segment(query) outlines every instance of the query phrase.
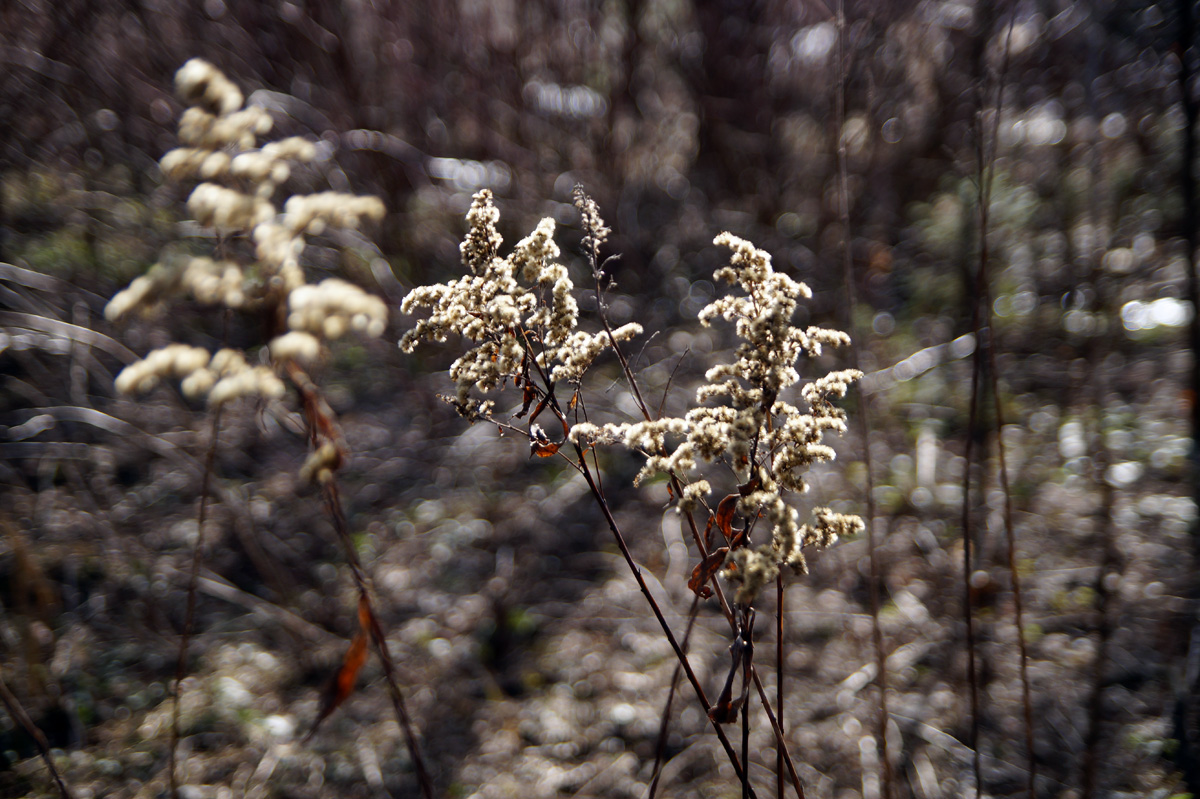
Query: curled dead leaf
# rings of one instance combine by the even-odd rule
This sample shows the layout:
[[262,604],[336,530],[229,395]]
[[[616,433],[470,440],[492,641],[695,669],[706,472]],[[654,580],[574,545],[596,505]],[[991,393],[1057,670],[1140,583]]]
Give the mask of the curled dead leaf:
[[721,568],[729,551],[727,547],[722,547],[708,554],[694,569],[688,582],[688,588],[702,598],[707,598],[713,595],[713,590],[707,584]]

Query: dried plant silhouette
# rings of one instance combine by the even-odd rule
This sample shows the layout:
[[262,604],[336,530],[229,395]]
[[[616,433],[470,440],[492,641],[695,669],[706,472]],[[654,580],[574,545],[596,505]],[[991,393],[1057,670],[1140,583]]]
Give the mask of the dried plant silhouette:
[[1195,4],[715,4],[650,0],[599,7],[536,1],[513,4],[383,5],[118,9],[92,3],[7,7],[0,117],[0,700],[0,794],[38,796],[465,796],[781,796],[889,799],[982,795],[1185,797],[1200,783],[1200,635],[1196,624],[1198,380]]
[[[179,124],[180,147],[162,157],[162,173],[176,180],[198,180],[188,199],[188,210],[202,228],[212,230],[218,239],[217,259],[201,256],[175,256],[159,264],[112,299],[105,313],[114,322],[134,314],[153,314],[177,295],[187,295],[226,314],[239,312],[257,318],[268,337],[259,344],[263,362],[251,366],[253,355],[229,347],[212,354],[201,348],[173,343],[155,350],[123,370],[115,382],[122,392],[146,392],[165,378],[177,379],[185,396],[206,399],[213,417],[198,514],[198,533],[188,585],[188,605],[176,672],[169,773],[173,796],[180,795],[174,751],[178,748],[180,695],[194,615],[208,494],[223,405],[248,397],[264,404],[281,399],[286,390],[283,374],[299,396],[312,452],[300,471],[304,479],[320,487],[327,513],[344,550],[359,596],[359,632],[335,678],[333,691],[312,730],[350,693],[364,657],[364,635],[369,637],[383,666],[396,716],[403,730],[424,796],[434,795],[384,634],[378,623],[369,580],[360,563],[342,506],[335,473],[348,456],[335,416],[305,368],[321,360],[327,343],[352,331],[377,338],[387,324],[385,303],[337,277],[309,285],[301,259],[308,238],[336,228],[354,228],[383,216],[383,204],[375,198],[329,192],[307,195],[291,194],[281,212],[271,202],[295,164],[313,160],[315,145],[298,137],[257,146],[257,138],[271,130],[271,116],[259,106],[243,106],[243,93],[211,64],[193,58],[176,75],[177,92],[189,105]],[[247,247],[254,256],[243,263],[233,253],[238,245]]]
[[[445,399],[465,418],[525,437],[536,457],[561,457],[585,479],[630,569],[676,655],[748,795],[752,793],[746,762],[751,678],[776,735],[777,745],[798,794],[804,795],[779,724],[753,665],[754,604],[763,588],[775,582],[785,569],[805,571],[804,547],[827,547],[840,536],[861,532],[862,520],[823,508],[814,509],[811,522],[803,523],[784,495],[806,491],[803,468],[835,457],[823,435],[845,430],[845,414],[832,404],[861,373],[854,370],[834,371],[805,383],[797,392],[809,408],[807,414],[787,400],[800,380],[797,361],[819,355],[823,346],[847,344],[846,334],[813,326],[801,331],[790,323],[799,298],[810,296],[809,288],[774,270],[768,254],[726,232],[713,242],[732,251],[730,264],[716,271],[713,279],[738,286],[743,294],[720,297],[699,312],[700,323],[710,325],[718,317],[734,324],[740,343],[733,363],[713,365],[696,394],[696,405],[682,417],[657,417],[648,408],[622,344],[644,333],[636,322],[613,329],[604,308],[605,273],[599,250],[610,234],[593,200],[577,186],[574,197],[584,232],[583,245],[599,304],[598,333],[580,331],[574,285],[553,240],[554,220],[546,219],[506,257],[500,257],[499,214],[488,191],[478,193],[466,218],[471,228],[460,249],[469,275],[447,283],[413,289],[402,305],[402,311],[430,310],[399,342],[409,352],[422,342],[459,337],[473,345],[449,369],[458,391]],[[703,600],[715,595],[731,627],[731,667],[720,695],[711,704],[629,550],[603,487],[598,449],[623,445],[646,459],[633,484],[660,473],[669,479],[673,500],[692,532],[698,558],[687,587]],[[597,359],[609,349],[615,354],[641,421],[597,423],[604,412],[589,396],[584,378]],[[696,474],[702,460],[723,467],[721,478],[735,489],[711,507],[712,481]],[[509,384],[521,393],[508,417],[497,417],[496,400],[479,397],[504,389]],[[736,722],[740,711],[743,739],[741,758],[736,755],[721,726]],[[536,420],[548,411],[562,435],[551,439]],[[769,540],[755,547],[750,539],[761,521]],[[726,597],[724,584],[736,589],[732,604]],[[740,669],[740,693],[734,697],[735,679]],[[706,517],[702,533],[696,515]]]

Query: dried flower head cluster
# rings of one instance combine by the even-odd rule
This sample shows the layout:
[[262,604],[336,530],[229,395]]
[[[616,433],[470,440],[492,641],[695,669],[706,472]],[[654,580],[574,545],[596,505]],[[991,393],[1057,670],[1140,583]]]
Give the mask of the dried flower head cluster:
[[[593,334],[576,330],[578,313],[573,284],[565,267],[555,261],[561,253],[553,240],[555,226],[552,219],[543,219],[531,234],[518,243],[506,259],[499,256],[502,238],[495,227],[500,217],[489,190],[478,192],[466,217],[470,229],[460,248],[464,264],[471,272],[456,281],[414,289],[400,305],[403,312],[412,313],[419,308],[430,308],[430,314],[402,337],[399,347],[410,353],[421,341],[444,341],[451,333],[460,335],[476,344],[452,365],[450,373],[458,388],[452,403],[467,418],[489,415],[493,402],[471,398],[472,388],[487,392],[500,386],[507,379],[519,381],[531,361],[552,381],[564,380],[578,382],[600,353],[612,345],[608,332]],[[628,324],[613,331],[612,337],[621,342],[641,333],[640,325]]]
[[[732,250],[731,263],[715,272],[716,280],[738,285],[742,292],[721,297],[701,311],[700,320],[707,327],[717,316],[734,323],[740,342],[732,362],[711,367],[696,395],[697,406],[679,418],[649,419],[635,423],[598,425],[585,420],[570,426],[568,440],[583,449],[599,444],[620,444],[643,453],[647,460],[636,481],[663,472],[680,481],[680,509],[692,509],[713,491],[709,482],[695,475],[701,461],[723,464],[736,474],[739,492],[729,501],[747,522],[746,534],[730,545],[722,576],[738,584],[737,603],[747,606],[784,565],[804,570],[804,546],[822,547],[863,528],[861,519],[818,507],[805,525],[784,497],[787,492],[805,492],[804,468],[834,458],[834,451],[823,442],[824,433],[845,431],[845,413],[833,404],[861,374],[855,370],[835,371],[804,385],[798,392],[808,407],[805,412],[787,400],[786,393],[801,381],[796,362],[803,356],[818,357],[824,347],[849,343],[847,334],[817,327],[800,329],[791,324],[799,299],[812,296],[807,286],[773,270],[769,254],[726,232],[714,241]],[[592,334],[576,330],[577,310],[566,269],[557,263],[553,221],[546,219],[504,259],[499,256],[498,213],[487,190],[477,195],[467,217],[470,229],[460,249],[470,274],[449,283],[416,288],[401,305],[406,314],[425,306],[431,311],[399,343],[408,352],[424,340],[443,341],[454,332],[476,344],[450,368],[459,390],[452,402],[468,419],[489,415],[492,403],[472,398],[472,389],[488,392],[511,378],[516,385],[529,380],[531,356],[544,384],[538,395],[550,398],[555,381],[579,382],[601,351],[642,332],[636,324]],[[579,190],[576,195],[585,233],[584,246],[599,279],[598,248],[609,233],[594,202]],[[770,528],[770,542],[754,547],[747,543],[759,518]],[[538,455],[548,451],[539,445],[531,425],[531,441]]]
[[[272,119],[264,108],[243,105],[243,93],[217,69],[203,60],[191,59],[176,74],[177,93],[190,106],[179,121],[180,146],[162,158],[161,169],[168,178],[198,181],[186,202],[190,214],[203,227],[213,229],[221,238],[243,237],[253,244],[255,260],[247,265],[231,259],[188,257],[158,263],[110,301],[105,315],[114,322],[135,313],[150,313],[177,296],[190,296],[198,303],[286,318],[288,331],[278,331],[267,347],[274,363],[309,363],[319,359],[324,342],[351,331],[377,338],[386,327],[386,304],[346,281],[331,279],[308,285],[300,260],[308,235],[318,235],[329,228],[352,228],[385,215],[379,199],[332,192],[290,196],[281,213],[272,201],[280,185],[288,180],[293,165],[313,160],[317,151],[312,143],[296,136],[258,146],[258,137],[271,131]],[[125,369],[116,383],[122,392],[146,391],[165,377],[177,379],[188,396],[205,397],[215,406],[241,396],[279,397],[284,387],[272,368],[262,365],[251,367],[243,354],[223,349],[210,359],[207,351],[171,344]]]
[[712,491],[708,480],[688,480],[688,473],[698,468],[697,459],[726,464],[739,480],[738,509],[746,520],[764,519],[771,527],[771,542],[755,547],[731,547],[723,576],[738,583],[737,603],[751,604],[762,586],[774,579],[782,565],[804,570],[804,546],[822,547],[863,527],[860,518],[817,508],[810,523],[800,524],[797,510],[786,503],[784,494],[808,489],[801,472],[807,465],[834,459],[834,451],[823,442],[824,433],[845,431],[845,413],[831,401],[843,397],[849,384],[862,376],[855,370],[836,371],[805,385],[799,392],[810,408],[807,413],[784,399],[782,394],[801,380],[795,364],[802,355],[818,356],[823,346],[849,343],[846,333],[815,327],[800,330],[791,323],[799,298],[812,296],[808,287],[773,269],[769,254],[726,232],[713,241],[732,250],[731,264],[714,272],[715,280],[738,285],[744,294],[719,297],[700,312],[700,322],[707,326],[717,317],[733,322],[740,341],[733,362],[712,366],[696,395],[698,405],[682,417],[607,426],[576,425],[570,434],[575,442],[618,442],[644,453],[647,460],[637,480],[662,472],[678,478],[684,486],[679,502],[686,510]]

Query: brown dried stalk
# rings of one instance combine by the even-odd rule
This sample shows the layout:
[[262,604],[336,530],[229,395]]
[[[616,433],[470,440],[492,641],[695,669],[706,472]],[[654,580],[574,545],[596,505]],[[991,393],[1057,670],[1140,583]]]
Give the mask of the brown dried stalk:
[[[336,465],[319,475],[325,506],[349,564],[359,597],[367,612],[369,637],[382,665],[393,708],[401,727],[425,799],[433,799],[435,795],[432,784],[399,683],[395,663],[391,656],[383,630],[379,623],[370,579],[364,570],[354,545],[334,472]],[[309,429],[310,443],[315,451],[325,444],[338,445],[333,438],[334,423],[327,406],[317,387],[309,377],[294,361],[289,361],[286,368],[287,373],[301,397],[303,410]]]
[[203,558],[204,534],[221,419],[221,405],[212,412],[210,424],[209,445],[205,457],[197,515],[198,530],[192,553],[187,589],[187,600],[184,624],[180,637],[176,663],[171,721],[171,735],[168,747],[168,777],[171,796],[175,799],[180,797],[177,767],[177,751],[180,739],[180,725],[182,682],[186,674],[188,650],[195,620],[198,580]]
[[0,698],[9,714],[26,732],[33,740],[39,751],[40,756],[55,782],[61,796],[65,799],[74,799],[62,777],[55,766],[52,759],[49,744],[45,736],[32,720],[18,699],[10,690],[4,680],[0,677]]

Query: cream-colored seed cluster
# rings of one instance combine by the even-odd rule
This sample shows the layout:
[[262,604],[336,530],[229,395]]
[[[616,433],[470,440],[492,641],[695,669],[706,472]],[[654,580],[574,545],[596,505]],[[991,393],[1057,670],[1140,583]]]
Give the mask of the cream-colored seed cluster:
[[[743,547],[732,553],[723,576],[738,583],[737,603],[751,604],[760,589],[777,575],[782,565],[804,569],[803,547],[822,547],[863,527],[859,517],[837,514],[825,508],[815,509],[813,523],[800,525],[797,511],[784,501],[784,492],[802,492],[808,489],[800,471],[815,462],[833,460],[834,450],[821,442],[825,433],[845,431],[845,414],[831,403],[844,395],[850,383],[862,376],[855,370],[836,371],[804,386],[800,393],[809,406],[807,414],[779,397],[801,379],[795,365],[801,355],[819,356],[823,345],[841,345],[850,341],[844,333],[813,327],[803,331],[790,325],[799,298],[812,296],[807,286],[773,270],[769,254],[726,232],[713,242],[732,250],[731,264],[716,271],[716,280],[739,285],[745,294],[720,297],[701,311],[699,320],[707,326],[718,316],[733,323],[740,340],[733,362],[712,367],[697,392],[697,406],[680,418],[607,426],[577,425],[570,433],[574,442],[620,443],[644,453],[647,459],[637,481],[659,472],[673,475],[685,482],[679,507],[692,507],[711,491],[707,481],[686,482],[688,472],[697,468],[697,458],[727,463],[748,490],[738,503],[744,518],[762,517],[771,526],[771,542],[756,548]],[[666,435],[672,434],[678,443],[669,448]],[[715,399],[722,403],[711,407],[703,404]]]
[[[553,219],[543,219],[506,259],[497,255],[503,239],[495,228],[500,218],[489,190],[478,192],[466,217],[470,229],[459,250],[470,274],[452,282],[413,289],[400,306],[406,314],[423,307],[431,309],[428,317],[420,321],[400,339],[400,347],[409,353],[422,341],[444,341],[453,332],[477,344],[452,364],[450,373],[458,388],[454,404],[464,416],[487,415],[492,404],[471,398],[473,388],[485,393],[500,386],[506,379],[521,376],[529,350],[535,352],[536,364],[555,380],[578,381],[611,341],[607,333],[592,334],[576,331],[578,309],[573,293],[575,288],[564,266],[555,262],[561,253],[553,240],[555,228]],[[640,334],[640,325],[629,324],[613,332],[618,341]]]
[[[366,220],[379,221],[385,212],[379,199],[332,192],[289,198],[281,214],[272,201],[278,187],[290,177],[292,164],[314,160],[317,151],[312,143],[296,136],[257,147],[258,137],[270,131],[273,122],[265,108],[243,106],[243,94],[212,64],[193,58],[176,73],[178,95],[190,106],[180,119],[179,136],[182,146],[165,154],[160,165],[168,178],[198,180],[186,203],[190,214],[201,225],[227,237],[246,236],[254,243],[256,263],[245,267],[235,261],[198,257],[156,266],[113,298],[105,313],[114,322],[136,311],[146,311],[179,294],[191,294],[198,302],[242,310],[271,312],[282,303],[287,306],[290,331],[269,342],[269,352],[275,362],[315,363],[320,357],[324,340],[335,339],[350,331],[373,337],[383,334],[388,314],[383,301],[342,280],[329,279],[316,286],[308,285],[300,260],[307,235],[316,235],[330,228],[358,228]],[[182,352],[170,346],[127,368],[116,383],[121,391],[146,391],[167,375],[180,380],[183,392],[219,405],[242,396],[273,398],[283,395],[283,384],[270,367],[249,365],[244,355],[228,349],[199,364],[195,348],[189,348],[191,361],[181,362]]]
[[144,392],[153,388],[165,377],[180,379],[186,378],[198,370],[206,367],[209,361],[209,352],[202,348],[179,344],[172,344],[147,354],[147,357],[128,366],[120,373],[115,382],[116,388],[122,393]]
[[358,228],[364,219],[380,221],[386,212],[383,203],[377,197],[351,195],[338,192],[323,192],[318,194],[294,196],[285,203],[284,224],[296,234],[304,232],[317,236],[328,227],[343,228]]
[[270,343],[270,352],[273,359],[280,362],[293,361],[303,364],[309,364],[317,361],[321,353],[321,342],[317,337],[309,333],[301,331],[293,331],[272,339]]
[[383,301],[354,285],[336,278],[329,278],[316,285],[303,285],[290,293],[288,324],[293,331],[304,331],[330,339],[337,339],[350,330],[372,337],[379,337],[386,327],[387,311]]
[[243,96],[237,86],[215,67],[202,59],[194,58],[185,63],[176,74],[176,85],[178,94],[191,106],[198,109],[209,109],[218,114],[227,115],[234,113],[242,106]]
[[211,305],[219,304],[234,308],[240,308],[245,301],[245,279],[242,268],[234,261],[218,261],[205,257],[199,257],[191,260],[184,269],[180,282],[183,288],[191,293],[199,303]]
[[282,397],[285,392],[285,387],[273,370],[268,367],[260,365],[251,367],[239,351],[228,349],[222,349],[215,354],[202,380],[206,382],[213,380],[207,393],[210,405],[217,406],[238,398],[260,396],[266,399],[277,399]]
[[157,309],[163,300],[174,294],[181,282],[178,270],[161,263],[153,266],[146,274],[134,279],[128,287],[115,295],[105,308],[105,317],[112,322],[118,322],[133,313],[149,313]]
[[[741,287],[742,294],[720,297],[701,311],[700,320],[707,327],[717,316],[733,323],[740,342],[732,362],[712,367],[696,395],[697,405],[682,417],[600,426],[584,421],[569,429],[568,438],[574,445],[618,444],[642,452],[647,460],[635,483],[659,472],[677,477],[683,486],[678,501],[682,509],[694,507],[712,492],[708,480],[689,478],[700,460],[723,463],[733,470],[741,487],[738,507],[745,520],[762,518],[771,531],[769,544],[740,547],[730,555],[722,576],[738,584],[735,602],[748,606],[785,565],[804,570],[803,547],[823,547],[863,528],[860,518],[817,507],[810,522],[801,525],[798,512],[783,499],[786,492],[805,492],[804,467],[834,458],[834,450],[822,442],[826,432],[845,432],[845,413],[833,404],[862,373],[855,370],[834,371],[804,386],[799,392],[809,409],[805,413],[782,397],[801,380],[796,362],[803,356],[818,357],[823,347],[849,343],[846,334],[813,326],[802,330],[791,325],[798,299],[812,296],[807,286],[773,270],[769,254],[726,232],[713,242],[731,249],[730,264],[716,271],[715,279]],[[530,353],[551,382],[565,380],[577,384],[604,349],[642,333],[637,323],[595,334],[575,330],[577,313],[572,284],[563,267],[554,262],[560,253],[553,242],[554,223],[547,218],[506,258],[499,257],[498,213],[488,191],[478,193],[466,217],[470,228],[459,250],[470,274],[449,283],[415,288],[401,304],[405,314],[423,307],[431,309],[399,342],[406,352],[422,341],[443,341],[455,333],[476,344],[450,367],[458,390],[453,402],[462,414],[472,419],[490,412],[491,403],[471,398],[472,390],[491,391],[509,378],[523,377]],[[608,232],[593,201],[579,191],[575,199],[584,221],[585,242],[593,261]]]

